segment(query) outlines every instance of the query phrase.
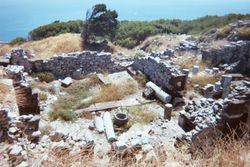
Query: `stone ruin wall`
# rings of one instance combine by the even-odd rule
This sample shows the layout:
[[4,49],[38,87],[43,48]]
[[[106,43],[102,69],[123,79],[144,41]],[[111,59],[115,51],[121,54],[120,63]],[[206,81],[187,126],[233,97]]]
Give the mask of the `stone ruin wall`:
[[125,68],[115,63],[111,58],[111,54],[109,53],[100,53],[87,51],[81,52],[72,53],[61,56],[51,58],[47,60],[29,60],[25,53],[22,49],[16,49],[11,51],[11,64],[16,65],[20,65],[24,66],[25,71],[30,73],[35,72],[49,72],[53,73],[56,78],[64,78],[69,76],[73,76],[74,72],[78,71],[82,73],[83,74],[88,74],[94,72],[107,72],[111,73],[125,70]]
[[250,76],[250,41],[240,41],[238,42],[232,42],[231,44],[227,45],[226,44],[223,48],[217,49],[208,49],[202,50],[202,60],[206,62],[212,63],[213,65],[218,66],[221,64],[227,64],[233,68],[229,68],[228,72],[239,73],[245,74],[249,76]]
[[[218,139],[225,135],[230,134],[233,130],[238,137],[250,132],[250,82],[240,82],[235,86],[234,84],[233,88],[227,98],[215,101],[215,100],[208,98],[204,98],[192,101],[187,104],[184,111],[180,113],[179,120],[179,125],[187,132],[185,136],[183,136],[185,140],[192,141],[193,150],[200,149],[207,149],[203,141],[208,142],[209,138]],[[211,139],[209,142],[214,142]]]
[[166,62],[162,62],[159,58],[147,57],[145,58],[136,58],[133,64],[132,65],[133,69],[138,70],[145,74],[149,79],[150,80],[167,91],[168,93],[173,94],[179,91],[180,91],[184,90],[186,82],[187,77],[177,68]]

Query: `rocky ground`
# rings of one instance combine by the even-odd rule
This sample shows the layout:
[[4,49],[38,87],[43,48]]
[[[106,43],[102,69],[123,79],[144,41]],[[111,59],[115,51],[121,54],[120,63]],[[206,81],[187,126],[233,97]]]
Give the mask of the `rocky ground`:
[[[250,113],[250,83],[248,70],[250,69],[249,58],[250,49],[249,41],[239,41],[232,34],[216,41],[214,33],[210,33],[206,42],[187,35],[169,35],[163,40],[158,37],[152,37],[142,44],[143,48],[137,48],[140,54],[136,56],[123,56],[122,52],[118,54],[90,52],[86,51],[60,55],[53,58],[42,60],[34,60],[32,55],[22,49],[14,49],[1,59],[0,94],[1,105],[0,114],[0,166],[32,166],[143,166],[147,164],[151,166],[201,166],[212,165],[207,161],[221,163],[212,166],[248,166],[250,162],[249,141]],[[215,154],[217,143],[233,132],[240,143],[235,144],[242,147],[236,148],[225,141],[231,148],[235,148],[234,156],[231,160],[221,158],[216,159],[209,154]],[[239,30],[241,26],[249,26],[248,21],[231,25],[235,30]],[[200,160],[196,158],[198,151],[205,159]],[[233,43],[230,39],[234,39]]]

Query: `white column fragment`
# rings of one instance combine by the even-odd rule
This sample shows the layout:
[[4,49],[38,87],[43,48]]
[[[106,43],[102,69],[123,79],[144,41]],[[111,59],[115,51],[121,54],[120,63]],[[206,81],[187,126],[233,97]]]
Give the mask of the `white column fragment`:
[[103,133],[104,131],[104,126],[103,119],[101,117],[97,116],[97,118],[96,116],[94,121],[96,129],[99,133]]
[[162,89],[152,82],[148,82],[146,85],[146,86],[151,88],[155,91],[155,95],[163,102],[165,103],[169,103],[170,102],[172,97],[168,94],[162,90]]
[[113,124],[111,117],[111,114],[109,112],[105,112],[103,116],[103,119],[105,131],[108,141],[111,142],[117,141],[117,139],[115,135]]

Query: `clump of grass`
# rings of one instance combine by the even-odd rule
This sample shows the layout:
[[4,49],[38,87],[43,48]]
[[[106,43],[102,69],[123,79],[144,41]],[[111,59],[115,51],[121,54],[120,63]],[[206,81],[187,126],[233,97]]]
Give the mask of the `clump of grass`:
[[137,51],[134,56],[135,57],[143,57],[145,55],[143,51]]
[[76,118],[76,113],[75,113],[72,111],[58,110],[60,111],[53,111],[49,113],[49,119],[52,120],[58,120],[56,119],[67,121],[74,121]]
[[38,95],[39,100],[42,101],[46,101],[48,97],[46,93],[43,92],[39,92]]
[[237,166],[240,167],[244,167],[249,166],[249,160],[247,156],[248,156],[250,148],[250,141],[248,140],[241,139],[237,140],[233,137],[231,136],[225,136],[227,137],[221,139],[217,139],[212,143],[216,143],[212,147],[211,145],[207,145],[206,142],[211,143],[205,140],[203,142],[205,147],[209,147],[208,148],[203,150],[207,150],[210,152],[203,151],[197,152],[194,154],[194,158],[198,165],[196,166],[216,166],[229,167],[233,167]]
[[245,40],[249,40],[250,38],[250,27],[246,27],[242,29],[241,29],[238,34],[240,37],[241,38]]
[[[68,94],[59,98],[56,103],[52,106],[52,110],[53,111],[49,112],[49,119],[53,121],[54,120],[59,119],[67,121],[73,121],[76,117],[76,115],[73,110],[77,109],[81,105],[81,100],[86,98],[91,95],[89,91],[89,89],[97,84],[97,81],[90,78],[91,79],[89,79],[85,81],[74,81],[70,87],[64,88],[62,89]],[[86,116],[81,116],[87,118],[92,118],[88,115],[84,115]],[[91,104],[86,104],[86,106],[90,105]]]
[[144,104],[143,106],[139,106],[127,107],[126,110],[128,111],[129,119],[128,123],[123,127],[126,130],[128,130],[132,125],[136,123],[147,124],[155,120],[157,116],[157,114],[151,111],[148,111],[147,107]]
[[41,82],[47,82],[47,83],[51,82],[55,79],[54,75],[50,72],[37,72],[39,73],[35,73],[34,72],[33,77],[38,77]]
[[214,74],[216,75],[208,74],[197,74],[199,75],[195,75],[188,78],[186,86],[186,90],[188,90],[192,89],[195,85],[200,85],[198,86],[203,87],[207,85],[208,84],[213,84],[220,80],[222,74]]
[[53,105],[53,107],[52,111],[49,112],[49,119],[52,121],[59,119],[61,120],[68,121],[72,121],[76,118],[76,114],[71,110],[74,108],[75,103],[77,99],[72,96],[67,96],[59,98],[57,102]]
[[99,95],[93,98],[91,102],[93,103],[97,103],[111,101],[120,100],[129,95],[135,93],[136,89],[135,84],[131,82],[127,82],[127,83],[120,85],[113,85],[103,86]]
[[50,134],[53,130],[53,129],[49,124],[47,125],[46,125],[42,127],[39,128],[40,133],[41,131],[41,136],[47,135],[51,135]]
[[232,31],[233,27],[232,27],[228,25],[228,26],[225,27],[218,32],[216,38],[219,39],[225,38],[228,34],[229,35],[230,32]]

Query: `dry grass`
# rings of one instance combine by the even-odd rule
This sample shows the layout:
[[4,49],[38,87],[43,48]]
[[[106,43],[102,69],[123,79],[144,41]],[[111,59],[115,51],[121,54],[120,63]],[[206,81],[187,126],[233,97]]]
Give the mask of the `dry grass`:
[[116,151],[112,151],[108,154],[109,158],[105,160],[101,159],[104,157],[94,156],[93,155],[94,147],[88,146],[84,146],[84,148],[78,153],[74,155],[70,155],[68,151],[68,150],[55,149],[51,149],[49,153],[48,160],[43,162],[42,166],[51,167],[56,167],[83,166],[94,167],[98,166],[117,167],[128,167],[126,166],[135,167],[143,166],[158,167],[165,165],[163,164],[167,157],[166,156],[166,151],[162,148],[159,149],[161,150],[152,150],[154,151],[154,155],[152,160],[145,160],[145,154],[143,155],[143,159],[137,163],[134,155],[138,153],[139,150],[133,149],[127,149],[120,153],[114,152]]
[[140,84],[140,86],[144,87],[148,81],[148,79],[146,75],[142,73],[140,73],[132,77]]
[[186,90],[191,90],[196,85],[200,85],[198,86],[203,87],[207,85],[208,84],[213,84],[218,81],[220,80],[222,74],[217,74],[215,75],[202,73],[201,74],[195,75],[188,78],[186,86]]
[[[54,120],[59,119],[67,121],[71,121],[75,120],[76,116],[74,112],[74,110],[78,108],[81,104],[82,106],[81,100],[82,100],[90,96],[91,96],[91,94],[90,89],[95,86],[99,83],[96,79],[96,77],[89,78],[91,79],[80,81],[74,81],[70,87],[61,89],[66,92],[67,92],[67,95],[60,97],[52,107],[52,111],[49,112],[49,116],[50,120]],[[85,115],[86,116],[85,118],[91,119],[90,113]],[[85,104],[85,108],[91,104],[91,103]]]
[[10,52],[12,48],[13,47],[7,44],[2,44],[4,45],[0,45],[0,56],[2,56],[6,54],[6,53],[10,53]]
[[[18,46],[13,46],[15,47],[19,47],[33,51],[36,56],[35,59],[41,59],[53,57],[55,54],[59,54],[73,52],[80,51],[82,50],[81,43],[81,39],[80,34],[76,34],[66,33],[67,34],[62,34],[55,37],[50,37],[42,40],[36,41],[27,42],[23,44]],[[4,46],[0,46],[0,55],[2,55],[6,53],[9,53],[13,47],[9,45],[2,45]]]
[[227,37],[233,29],[233,27],[232,27],[228,25],[226,26],[217,33],[217,37],[215,38],[220,39]]
[[190,69],[194,66],[192,65],[197,65],[199,66],[201,70],[205,70],[203,69],[207,68],[205,67],[210,65],[206,64],[201,60],[200,55],[195,54],[190,52],[180,52],[177,56],[177,58],[173,60],[174,64],[178,65],[183,69]]
[[133,82],[129,82],[129,80],[127,83],[119,85],[113,85],[103,86],[101,89],[100,94],[96,96],[92,99],[91,103],[95,103],[106,102],[111,101],[120,100],[127,96],[132,94],[135,93],[136,89],[136,88]]
[[182,41],[187,37],[184,35],[179,36],[161,35],[156,35],[154,36],[148,37],[142,44],[137,47],[139,48],[143,48],[143,50],[147,52],[156,51],[163,51],[167,48],[172,48],[179,45],[181,41]]
[[240,33],[238,33],[241,38],[249,40],[250,38],[250,27],[244,27],[246,28],[242,28],[239,32]]
[[146,105],[142,105],[140,106],[127,107],[126,109],[128,112],[129,117],[129,121],[124,127],[123,126],[124,130],[128,130],[132,125],[136,123],[147,124],[153,121],[157,118],[157,114],[151,111],[150,112]]
[[209,48],[214,49],[219,49],[223,47],[225,47],[223,46],[230,43],[226,40],[222,40],[224,39],[220,40],[212,41],[209,46]]
[[186,90],[190,90],[194,88],[195,85],[200,85],[198,86],[203,87],[207,85],[208,84],[213,84],[218,81],[220,80],[222,74],[218,73],[220,74],[214,74],[216,75],[202,73],[201,74],[195,75],[188,78],[186,86]]
[[196,153],[195,158],[195,166],[203,166],[224,167],[246,167],[250,166],[250,161],[249,157],[250,151],[250,141],[241,139],[239,140],[234,139],[231,137],[225,137],[227,138],[220,139],[216,141],[216,145],[214,146],[208,146],[210,151],[213,151],[209,154],[213,156],[206,158],[208,153],[204,152]]
[[10,90],[9,86],[8,86],[4,84],[0,83],[0,103],[3,103],[3,99],[4,100],[6,95]]
[[[182,167],[180,166],[195,167],[205,167],[203,166],[212,167],[248,167],[250,164],[249,156],[250,150],[250,141],[246,140],[236,140],[232,138],[222,139],[217,139],[215,147],[208,146],[212,152],[211,157],[206,158],[206,152],[204,152],[197,154],[193,157],[190,157],[188,144],[183,145],[174,152],[168,151],[167,145],[160,146],[158,145],[154,145],[153,153],[154,155],[151,160],[147,160],[145,152],[142,155],[142,159],[136,162],[135,155],[139,153],[140,149],[128,149],[122,152],[118,152],[112,151],[108,153],[108,157],[104,156],[94,156],[94,146],[85,146],[78,154],[70,155],[68,150],[55,149],[51,149],[49,153],[48,159],[42,163],[42,166],[55,167],[82,166],[87,166],[92,167],[96,166],[119,167],[125,167],[129,166],[134,167],[152,167],[171,166]],[[103,159],[108,158],[105,160]]]

